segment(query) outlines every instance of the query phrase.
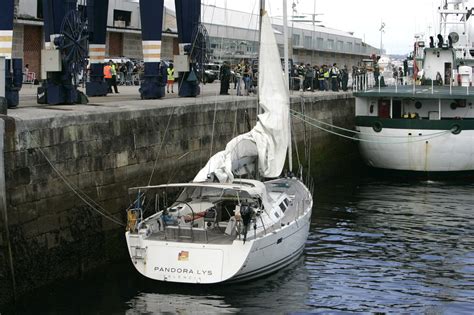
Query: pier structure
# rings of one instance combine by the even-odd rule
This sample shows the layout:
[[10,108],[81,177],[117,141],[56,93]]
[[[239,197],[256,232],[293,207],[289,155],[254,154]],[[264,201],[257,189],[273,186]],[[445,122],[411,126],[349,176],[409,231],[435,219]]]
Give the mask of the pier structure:
[[162,0],[140,0],[140,11],[141,23],[144,70],[144,76],[139,91],[142,99],[158,99],[165,96],[165,89],[167,78],[167,66],[161,60],[161,53],[164,1]]
[[187,61],[182,62],[186,67],[179,72],[178,84],[180,96],[189,97],[197,96],[200,92],[198,75],[197,74],[199,70],[197,67],[196,60],[193,60],[196,52],[196,41],[201,12],[201,0],[175,0],[176,12],[176,17],[178,33],[179,47],[179,56],[186,56]]
[[77,74],[80,72],[79,65],[86,61],[81,57],[86,55],[87,37],[85,25],[85,20],[77,10],[77,0],[45,0],[43,3],[43,13],[46,23],[44,28],[45,44],[46,49],[41,52],[42,65],[41,69],[43,81],[42,86],[38,88],[38,104],[45,104],[54,105],[61,104],[70,104],[79,103],[80,95],[77,88]]
[[89,80],[86,84],[86,96],[103,96],[107,95],[108,85],[104,78],[103,67],[104,69],[106,54],[106,45],[107,23],[109,0],[88,0],[87,5],[88,35],[89,33]]
[[[248,131],[248,127],[255,124],[257,98],[252,96],[215,96],[220,84],[204,85],[201,96],[194,98],[172,96],[158,100],[142,100],[136,96],[136,86],[123,87],[120,94],[109,97],[91,97],[89,104],[60,105],[50,106],[37,105],[34,89],[23,89],[22,105],[0,119],[4,124],[3,145],[5,184],[6,224],[0,221],[1,244],[7,254],[7,232],[11,243],[11,259],[6,254],[0,256],[0,303],[12,299],[14,282],[19,297],[25,292],[65,278],[80,276],[92,269],[128,257],[123,240],[127,208],[130,203],[128,188],[134,186],[190,181],[205,164],[210,156],[223,148],[235,135]],[[303,123],[294,119],[294,133],[301,163],[307,162],[304,143],[311,141],[312,158],[310,167],[315,178],[322,180],[331,176],[340,176],[349,157],[357,156],[355,146]],[[349,128],[354,126],[354,100],[351,93],[318,92],[305,94],[296,92],[291,100],[292,108],[325,122]]]
[[2,0],[0,3],[0,57],[5,57],[4,65],[5,64],[4,86],[2,89],[9,108],[14,108],[18,106],[19,102],[19,91],[21,90],[23,79],[23,63],[21,58],[12,58],[13,43],[14,13],[14,0]]

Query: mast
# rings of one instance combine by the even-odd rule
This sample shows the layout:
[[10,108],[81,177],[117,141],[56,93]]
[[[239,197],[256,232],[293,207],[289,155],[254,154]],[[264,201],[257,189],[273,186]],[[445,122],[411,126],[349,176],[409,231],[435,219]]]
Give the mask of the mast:
[[[288,30],[287,7],[287,0],[283,0],[283,12],[284,34],[284,73],[286,85],[286,88],[289,88],[289,71],[288,48]],[[288,157],[289,171],[292,172],[292,147],[291,118],[291,114],[289,113],[288,119],[289,129],[288,127],[289,132],[288,147]],[[291,105],[289,101],[289,112]]]
[[[265,12],[265,0],[260,0],[260,11],[259,18],[260,16],[259,25],[259,43],[261,43],[261,38],[262,34],[261,30],[262,26],[262,18]],[[260,97],[258,92],[257,94],[257,115],[261,114],[260,101]],[[260,59],[258,63],[259,69],[260,72]],[[259,47],[259,58],[260,56],[260,45]]]

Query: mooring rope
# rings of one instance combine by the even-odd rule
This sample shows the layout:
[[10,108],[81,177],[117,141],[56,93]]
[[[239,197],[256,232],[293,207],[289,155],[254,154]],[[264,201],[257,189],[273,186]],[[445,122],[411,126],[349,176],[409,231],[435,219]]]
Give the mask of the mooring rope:
[[176,108],[175,106],[170,116],[169,117],[168,122],[166,127],[165,132],[161,141],[159,150],[156,155],[155,158],[152,171],[148,182],[148,186],[150,185],[156,168],[156,164],[158,160],[158,158],[160,154],[166,139],[166,138],[169,128],[171,120],[174,115]]
[[324,128],[306,120],[303,116],[292,113],[293,116],[298,119],[309,124],[310,125],[321,130],[340,137],[346,138],[352,140],[363,142],[375,143],[386,144],[402,144],[420,142],[428,140],[442,136],[447,134],[451,132],[450,130],[421,136],[417,136],[421,138],[421,139],[412,140],[414,138],[404,137],[408,140],[397,142],[383,141],[363,139],[357,137],[349,136]]
[[[382,135],[376,135],[355,130],[345,128],[341,127],[328,123],[325,122],[306,115],[304,113],[293,110],[291,110],[291,114],[296,117],[298,115],[304,117],[305,121],[310,120],[323,125],[336,129],[356,134],[365,135],[373,137],[388,138],[408,138],[408,136]],[[446,131],[441,131],[443,132],[439,132],[430,134],[428,135],[431,136],[439,134],[444,134],[445,132]]]
[[26,126],[25,122],[24,124],[25,130],[29,135],[32,140],[38,147],[33,149],[38,150],[48,163],[54,171],[72,192],[87,205],[94,211],[101,215],[107,219],[121,226],[125,227],[124,223],[110,214],[100,205],[85,193],[68,180],[66,176],[58,169],[54,165],[45,153],[41,148],[39,142]]

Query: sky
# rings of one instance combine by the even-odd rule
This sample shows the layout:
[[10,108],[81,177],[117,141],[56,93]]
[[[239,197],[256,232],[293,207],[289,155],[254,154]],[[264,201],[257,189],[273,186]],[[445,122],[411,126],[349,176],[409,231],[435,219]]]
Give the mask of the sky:
[[[297,14],[307,13],[311,14],[314,12],[322,14],[316,18],[320,20],[324,26],[350,32],[354,32],[354,36],[360,38],[372,46],[380,48],[381,34],[379,30],[382,22],[386,25],[382,37],[382,45],[388,54],[407,54],[412,50],[415,33],[423,33],[427,35],[435,35],[439,26],[437,8],[442,0],[287,0],[288,6],[288,15],[291,15],[293,1],[296,5]],[[258,6],[259,0],[202,0],[203,3],[220,7],[247,12],[253,12],[254,8]],[[283,0],[266,0],[267,10],[270,16],[283,16]],[[165,5],[174,9],[174,0],[165,0]]]

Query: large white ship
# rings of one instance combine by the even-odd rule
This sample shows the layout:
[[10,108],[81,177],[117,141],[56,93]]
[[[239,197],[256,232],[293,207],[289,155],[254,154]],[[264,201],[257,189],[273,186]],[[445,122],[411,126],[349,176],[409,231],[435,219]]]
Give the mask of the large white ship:
[[439,8],[440,22],[440,34],[432,37],[427,42],[416,40],[414,52],[415,77],[398,79],[396,84],[388,86],[368,86],[365,80],[356,81],[354,93],[356,100],[356,127],[360,144],[360,152],[367,165],[380,169],[429,173],[464,172],[474,170],[474,87],[472,87],[472,67],[474,63],[474,49],[470,40],[470,12],[473,10],[467,7],[468,1],[462,0],[450,1],[444,0]]

